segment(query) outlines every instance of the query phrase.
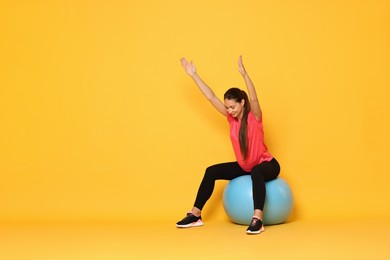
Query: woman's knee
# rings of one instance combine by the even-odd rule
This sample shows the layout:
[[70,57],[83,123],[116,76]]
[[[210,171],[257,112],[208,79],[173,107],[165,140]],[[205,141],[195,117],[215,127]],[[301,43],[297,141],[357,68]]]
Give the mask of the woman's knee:
[[256,166],[251,170],[251,174],[252,178],[254,178],[258,176],[265,176],[263,175],[267,172],[267,168],[263,163],[261,164],[260,164]]
[[280,171],[280,167],[275,167],[268,162],[264,162],[266,163],[262,163],[254,167],[251,172],[252,180],[255,179],[261,178],[267,181],[273,179],[274,179],[278,176]]
[[252,171],[251,174],[251,178],[254,183],[257,183],[259,179],[260,180],[264,181],[264,176],[262,172],[260,171]]
[[207,167],[205,171],[204,178],[210,179],[214,179],[217,171],[216,172],[216,168],[215,165],[214,165]]

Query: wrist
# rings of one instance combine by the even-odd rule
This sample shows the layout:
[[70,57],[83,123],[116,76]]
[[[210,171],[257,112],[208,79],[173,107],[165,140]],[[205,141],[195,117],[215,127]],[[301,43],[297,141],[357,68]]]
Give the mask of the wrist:
[[195,71],[195,73],[189,75],[192,77],[193,78],[199,77],[198,76],[198,75]]

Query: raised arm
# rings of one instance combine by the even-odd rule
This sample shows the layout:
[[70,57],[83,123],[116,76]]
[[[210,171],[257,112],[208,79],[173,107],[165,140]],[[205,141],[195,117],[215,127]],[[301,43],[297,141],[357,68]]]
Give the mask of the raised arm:
[[254,87],[253,83],[245,69],[245,68],[242,61],[242,56],[240,56],[238,62],[238,69],[240,73],[243,77],[248,91],[248,96],[252,112],[258,121],[259,118],[260,120],[261,114],[261,110],[256,91]]
[[225,106],[220,99],[217,98],[212,90],[199,76],[196,71],[196,68],[192,61],[190,62],[184,58],[181,59],[181,64],[184,69],[186,72],[194,81],[203,94],[211,103],[218,111],[226,117],[228,114]]

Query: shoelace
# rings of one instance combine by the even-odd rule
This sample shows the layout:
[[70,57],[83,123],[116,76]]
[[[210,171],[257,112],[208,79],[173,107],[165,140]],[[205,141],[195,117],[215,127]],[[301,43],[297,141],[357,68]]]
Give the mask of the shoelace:
[[186,214],[188,215],[182,219],[185,220],[192,218],[190,217],[197,217],[191,213],[188,213],[190,214]]
[[251,226],[255,226],[260,219],[256,218],[252,218]]

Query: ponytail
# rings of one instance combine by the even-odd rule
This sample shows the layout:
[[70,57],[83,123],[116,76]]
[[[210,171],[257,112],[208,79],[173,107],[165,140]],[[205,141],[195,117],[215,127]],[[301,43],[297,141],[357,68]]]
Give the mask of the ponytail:
[[231,88],[225,93],[224,98],[225,99],[233,99],[237,101],[235,102],[240,102],[243,100],[245,101],[243,109],[244,109],[239,132],[239,140],[241,153],[243,157],[244,160],[246,160],[248,153],[248,138],[247,129],[248,123],[247,121],[248,115],[250,111],[250,104],[246,92],[237,88]]
[[250,109],[250,105],[247,94],[246,95],[245,91],[241,91],[242,93],[243,98],[245,101],[244,106],[243,117],[242,117],[240,129],[239,134],[239,140],[241,152],[243,156],[243,159],[246,160],[248,152],[248,139],[247,128],[248,124],[247,120]]

